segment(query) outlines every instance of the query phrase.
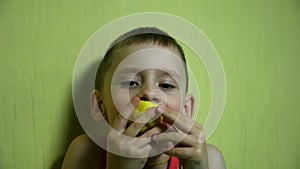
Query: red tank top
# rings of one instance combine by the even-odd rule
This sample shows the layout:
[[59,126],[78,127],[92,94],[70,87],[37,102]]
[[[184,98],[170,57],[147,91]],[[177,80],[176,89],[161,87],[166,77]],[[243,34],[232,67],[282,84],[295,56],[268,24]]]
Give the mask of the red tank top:
[[169,164],[169,168],[167,169],[179,169],[179,159],[176,157],[171,157],[170,163]]

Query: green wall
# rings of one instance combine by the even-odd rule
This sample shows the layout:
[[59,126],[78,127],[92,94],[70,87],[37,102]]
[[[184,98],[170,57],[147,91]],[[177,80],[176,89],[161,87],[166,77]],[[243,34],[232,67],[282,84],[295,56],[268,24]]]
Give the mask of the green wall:
[[176,0],[123,0],[118,2],[112,1],[91,0],[81,1],[11,0],[5,1],[1,0],[0,5],[0,77],[1,81],[0,90],[1,97],[0,108],[0,169],[24,169],[57,168],[60,164],[69,143],[77,135],[82,132],[75,115],[72,104],[71,87],[72,75],[75,62],[81,48],[89,37],[102,26],[112,20],[128,14],[147,11],[163,12],[173,14],[189,20],[204,32],[210,39],[218,51],[225,70],[227,81],[227,101],[223,117],[215,133],[208,141],[218,146],[222,150],[228,169],[296,169],[300,167],[300,138],[299,134],[300,124],[299,120],[300,106],[299,102],[300,88],[299,70],[300,20],[300,2],[296,0],[255,0],[249,1],[229,0],[225,1],[207,0],[180,1]]

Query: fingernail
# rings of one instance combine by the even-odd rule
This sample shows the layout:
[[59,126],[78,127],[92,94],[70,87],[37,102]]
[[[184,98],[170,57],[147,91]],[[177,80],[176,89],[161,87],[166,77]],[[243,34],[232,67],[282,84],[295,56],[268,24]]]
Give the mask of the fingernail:
[[167,147],[163,147],[162,150],[165,151],[169,150],[175,147],[176,146],[169,146],[171,147],[165,146]]
[[163,147],[164,150],[171,149],[175,147],[173,143],[171,142],[169,142],[164,146]]
[[151,136],[151,140],[155,140],[153,139],[157,138],[158,134],[152,134]]
[[132,100],[133,107],[134,105],[135,107],[138,106],[139,102],[139,98],[138,97],[134,97]]
[[155,112],[156,107],[155,109],[155,107],[151,107],[150,110],[154,112]]
[[157,109],[157,111],[161,114],[164,112],[165,108],[165,104],[160,104]]
[[173,149],[174,145],[173,142],[167,142],[167,146],[170,147],[172,147]]

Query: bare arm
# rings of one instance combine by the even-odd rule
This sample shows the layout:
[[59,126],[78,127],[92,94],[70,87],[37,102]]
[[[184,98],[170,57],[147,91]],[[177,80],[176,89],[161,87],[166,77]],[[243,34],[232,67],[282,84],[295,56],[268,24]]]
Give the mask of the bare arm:
[[100,148],[91,140],[90,140],[88,136],[84,134],[85,135],[81,135],[74,139],[70,145],[66,154],[63,162],[62,169],[73,169],[92,168],[98,168],[100,157]]
[[207,145],[208,159],[209,165],[209,169],[226,169],[225,162],[223,156],[220,151],[220,150],[215,147],[215,146],[208,144]]

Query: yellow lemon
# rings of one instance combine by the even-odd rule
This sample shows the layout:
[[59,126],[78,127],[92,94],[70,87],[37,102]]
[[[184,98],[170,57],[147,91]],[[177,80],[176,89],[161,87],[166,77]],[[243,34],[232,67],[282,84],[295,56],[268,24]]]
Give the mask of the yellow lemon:
[[137,105],[136,110],[134,114],[134,118],[136,118],[140,116],[141,115],[150,108],[155,107],[159,106],[157,105],[159,104],[147,101],[140,101],[138,107]]
[[[158,105],[159,104],[147,101],[140,101],[138,106],[136,107],[136,111],[135,111],[133,116],[134,116],[135,120],[137,118],[144,113],[144,112],[153,107],[157,107]],[[159,123],[162,123],[163,119],[163,118],[161,115],[160,117],[154,120],[147,123],[148,124],[144,126],[141,130],[141,132],[145,132],[148,128],[152,128],[153,127]]]

